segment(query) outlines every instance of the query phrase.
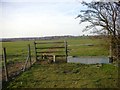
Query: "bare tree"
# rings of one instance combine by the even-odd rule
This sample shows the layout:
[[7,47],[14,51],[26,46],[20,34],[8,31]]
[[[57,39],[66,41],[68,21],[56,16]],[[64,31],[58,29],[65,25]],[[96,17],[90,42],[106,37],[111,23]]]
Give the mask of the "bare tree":
[[90,3],[82,2],[83,5],[87,6],[88,9],[86,10],[81,10],[79,15],[75,18],[80,18],[80,24],[84,22],[89,22],[90,24],[84,28],[86,29],[82,30],[85,31],[92,29],[93,31],[98,33],[99,32],[109,32],[107,33],[111,36],[112,50],[115,46],[116,45],[120,45],[120,2],[92,2]]

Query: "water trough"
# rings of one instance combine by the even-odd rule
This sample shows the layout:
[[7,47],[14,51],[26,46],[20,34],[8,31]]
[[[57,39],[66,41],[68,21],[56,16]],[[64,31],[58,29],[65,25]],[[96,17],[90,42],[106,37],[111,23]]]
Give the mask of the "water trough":
[[98,64],[106,63],[106,64],[110,63],[109,60],[109,58],[104,56],[84,56],[78,57],[68,56],[67,61],[69,63],[77,63],[90,64],[96,64],[100,63]]

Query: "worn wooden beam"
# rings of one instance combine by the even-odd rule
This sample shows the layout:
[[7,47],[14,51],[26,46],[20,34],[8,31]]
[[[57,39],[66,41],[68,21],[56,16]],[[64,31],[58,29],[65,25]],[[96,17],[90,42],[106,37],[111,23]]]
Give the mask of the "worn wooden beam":
[[64,48],[64,46],[59,47],[55,46],[51,47],[36,47],[36,49],[53,49]]
[[[57,57],[65,57],[67,55],[54,55]],[[44,55],[48,57],[53,57],[52,53],[51,55],[46,54],[48,55]],[[41,57],[43,55],[37,55],[37,57]]]
[[64,42],[36,42],[36,44],[48,44],[59,43],[57,44],[62,43]]
[[44,53],[42,54],[46,53],[44,54],[50,53],[54,53],[65,52],[63,51],[44,51],[38,52],[38,51],[35,53]]
[[36,42],[34,40],[34,46],[35,58],[37,62],[37,58],[36,47]]

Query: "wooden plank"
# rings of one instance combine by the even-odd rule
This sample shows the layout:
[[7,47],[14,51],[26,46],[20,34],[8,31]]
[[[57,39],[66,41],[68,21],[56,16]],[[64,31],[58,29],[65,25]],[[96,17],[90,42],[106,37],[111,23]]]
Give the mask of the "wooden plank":
[[[65,57],[67,55],[54,55],[57,57]],[[44,55],[48,57],[53,57],[53,55]],[[41,57],[43,55],[37,55],[37,57]]]
[[57,43],[55,44],[59,43],[57,44],[63,43],[64,45],[64,42],[35,42],[35,44],[50,44]]
[[36,49],[55,49],[62,48],[66,48],[64,46],[60,47],[56,47],[54,46],[52,47],[36,47]]
[[63,51],[44,51],[38,52],[38,51],[35,53],[44,53],[42,54],[47,53],[56,53],[65,52]]
[[3,53],[4,65],[5,74],[6,78],[5,76],[6,81],[8,81],[8,74],[7,63],[6,52],[6,48],[3,48]]
[[65,57],[67,55],[56,55],[56,57]]

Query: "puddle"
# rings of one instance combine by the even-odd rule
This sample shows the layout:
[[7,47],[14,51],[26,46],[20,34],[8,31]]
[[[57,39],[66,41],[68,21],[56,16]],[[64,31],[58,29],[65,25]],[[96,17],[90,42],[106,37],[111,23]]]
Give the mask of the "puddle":
[[77,63],[90,64],[104,63],[108,64],[106,63],[109,63],[109,58],[108,57],[100,56],[86,56],[76,57],[68,56],[67,61],[69,63]]

